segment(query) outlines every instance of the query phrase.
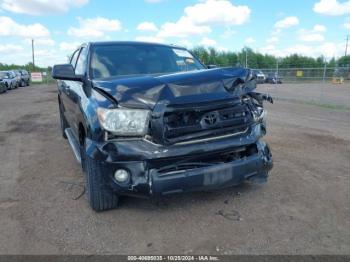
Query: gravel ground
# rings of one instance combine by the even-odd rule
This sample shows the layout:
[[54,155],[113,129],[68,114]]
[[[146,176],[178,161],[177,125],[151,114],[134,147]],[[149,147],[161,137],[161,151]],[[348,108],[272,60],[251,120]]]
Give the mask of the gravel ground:
[[[268,135],[266,139],[272,148],[275,164],[268,183],[261,186],[246,184],[241,186],[220,191],[174,195],[159,199],[145,199],[123,198],[120,209],[96,214],[89,207],[84,194],[84,179],[67,142],[60,137],[59,129],[56,87],[41,85],[21,88],[0,95],[0,254],[154,254],[158,253],[177,254],[350,254],[350,111],[345,108],[333,109],[297,102],[317,100],[334,105],[349,105],[350,86],[304,85],[282,85],[277,86],[263,85],[259,88],[280,98],[272,105],[268,105]],[[321,91],[323,100],[319,99]]]
[[274,95],[274,97],[289,101],[297,102],[315,103],[319,105],[334,107],[335,108],[340,107],[344,107],[350,111],[349,95],[350,97],[350,88],[349,90],[350,82],[345,85],[328,84],[324,84],[319,82],[319,83],[298,84],[268,85],[263,84],[259,86],[260,91],[270,93]]

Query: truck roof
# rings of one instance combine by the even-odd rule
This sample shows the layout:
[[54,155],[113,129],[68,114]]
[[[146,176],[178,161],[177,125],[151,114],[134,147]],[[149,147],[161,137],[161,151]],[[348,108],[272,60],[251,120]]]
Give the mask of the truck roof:
[[162,46],[171,48],[175,48],[186,49],[185,47],[177,46],[177,45],[157,43],[148,42],[132,41],[100,41],[96,42],[91,42],[85,43],[93,46],[102,45],[118,44],[122,44],[139,45],[147,45],[154,46],[154,45],[158,46]]

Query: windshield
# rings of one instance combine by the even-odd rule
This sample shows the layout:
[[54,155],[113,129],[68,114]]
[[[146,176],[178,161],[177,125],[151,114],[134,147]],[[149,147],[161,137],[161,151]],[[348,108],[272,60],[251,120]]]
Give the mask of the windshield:
[[6,78],[8,78],[7,73],[5,72],[0,72],[0,77],[1,79]]
[[129,75],[138,75],[159,74],[179,72],[206,69],[191,53],[184,49],[156,45],[128,44],[115,44],[113,45],[98,45],[93,48],[91,60],[91,64],[92,78],[104,78]]

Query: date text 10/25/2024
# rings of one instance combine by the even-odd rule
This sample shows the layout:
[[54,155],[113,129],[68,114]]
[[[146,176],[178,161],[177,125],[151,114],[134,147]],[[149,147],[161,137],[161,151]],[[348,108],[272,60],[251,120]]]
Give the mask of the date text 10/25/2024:
[[175,256],[177,255],[157,256],[148,255],[146,256],[128,256],[127,259],[129,261],[218,261],[220,260],[219,257],[215,256],[200,255],[196,256]]

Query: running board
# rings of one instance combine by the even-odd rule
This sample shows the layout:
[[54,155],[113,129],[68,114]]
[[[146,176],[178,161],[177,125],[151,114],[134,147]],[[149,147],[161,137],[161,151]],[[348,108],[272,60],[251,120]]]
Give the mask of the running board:
[[77,141],[74,136],[71,128],[66,128],[65,131],[65,133],[68,139],[70,145],[77,161],[81,164],[81,156],[79,147],[79,143]]

